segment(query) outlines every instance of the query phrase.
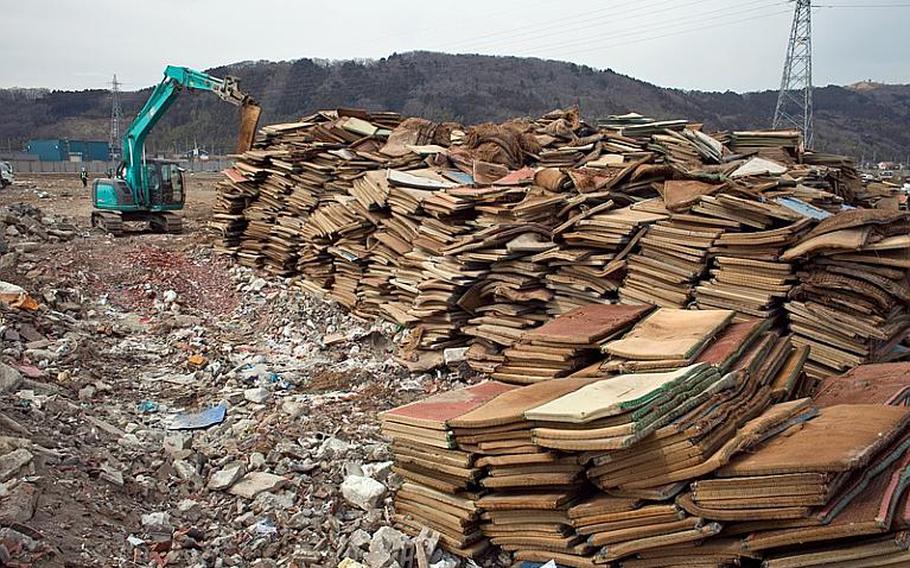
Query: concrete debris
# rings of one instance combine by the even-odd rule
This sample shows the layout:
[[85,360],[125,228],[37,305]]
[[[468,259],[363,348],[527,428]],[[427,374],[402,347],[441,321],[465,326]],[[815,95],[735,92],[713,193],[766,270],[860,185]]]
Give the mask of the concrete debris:
[[194,485],[201,485],[202,481],[201,477],[197,469],[196,465],[187,460],[178,459],[173,462],[174,469],[178,476],[183,480],[189,482]]
[[372,541],[372,535],[363,529],[356,529],[349,537],[347,545],[355,549],[359,549],[363,551],[367,551]]
[[123,487],[124,483],[123,472],[109,465],[105,464],[100,468],[99,477],[104,480],[118,487]]
[[265,472],[250,472],[230,487],[229,492],[233,495],[239,496],[247,499],[251,499],[263,492],[272,491],[284,486],[288,481],[285,477]]
[[[460,562],[458,559],[452,556],[445,556],[436,562],[430,563],[428,568],[457,568]],[[554,564],[551,568],[556,568]]]
[[221,469],[213,473],[210,477],[207,486],[208,489],[214,491],[221,491],[229,489],[232,486],[246,473],[246,467],[244,463],[240,462],[235,462],[227,465]]
[[[352,534],[361,561],[376,531],[388,523],[389,513],[381,501],[369,512],[347,502],[340,489],[348,468],[393,485],[388,449],[373,421],[374,411],[462,380],[458,374],[411,376],[392,359],[391,346],[405,337],[391,324],[361,321],[285,281],[264,278],[245,268],[232,268],[214,256],[201,240],[173,236],[107,241],[106,237],[80,229],[62,252],[16,226],[21,236],[9,238],[9,249],[0,260],[0,279],[18,284],[42,304],[33,311],[0,304],[0,524],[16,523],[1,541],[4,562],[31,565],[51,550],[61,565],[167,564],[188,566],[329,565],[344,557]],[[72,540],[58,525],[105,527]],[[343,340],[326,342],[324,338],[342,332]]]
[[387,526],[379,529],[372,537],[367,554],[364,557],[364,562],[371,568],[390,568],[402,566],[402,561],[406,556],[407,552],[413,545],[409,537],[396,529]]
[[35,485],[31,483],[23,482],[17,484],[4,495],[0,495],[3,505],[0,509],[0,526],[12,526],[16,524],[27,524],[33,517],[37,508],[39,499],[39,493]]
[[35,241],[53,243],[68,241],[80,234],[76,226],[62,218],[46,214],[39,208],[29,204],[20,202],[11,204],[6,207],[0,207],[0,233],[5,234],[9,239],[13,249],[28,250],[34,248]]
[[344,497],[348,502],[368,511],[376,508],[387,492],[386,487],[381,483],[369,477],[358,475],[349,475],[341,485],[341,490]]
[[282,401],[281,406],[281,411],[288,415],[291,420],[293,420],[303,415],[307,412],[307,405],[305,401],[289,398]]
[[263,278],[255,278],[247,287],[247,289],[254,292],[260,292],[267,285],[267,281]]
[[266,389],[262,387],[255,387],[253,388],[247,389],[243,392],[245,400],[255,403],[260,404],[266,401],[270,398],[270,392]]
[[353,448],[353,445],[349,443],[334,437],[330,437],[323,441],[318,450],[316,455],[321,459],[329,459],[342,457]]
[[162,531],[167,532],[173,530],[169,513],[165,512],[153,512],[141,516],[141,525],[151,531],[158,532]]
[[177,301],[178,295],[176,291],[172,290],[166,290],[163,295],[162,300],[165,304],[171,304]]
[[265,455],[259,452],[253,452],[249,457],[249,464],[251,469],[260,469],[266,465],[266,459]]
[[8,365],[0,363],[0,393],[16,391],[23,381],[22,374],[16,369]]
[[5,482],[18,474],[20,470],[32,462],[34,455],[28,450],[24,448],[20,448],[10,452],[0,455],[0,482]]
[[23,533],[10,527],[4,527],[0,529],[0,546],[4,546],[5,552],[0,552],[0,554],[4,554],[12,558],[12,553],[21,551],[34,552],[38,551],[41,547],[37,540],[31,536]]
[[362,474],[369,477],[382,482],[386,481],[391,473],[394,463],[393,461],[385,461],[383,462],[379,462],[363,464],[360,468]]
[[[464,381],[460,372],[411,375],[393,359],[394,346],[406,338],[397,325],[360,319],[286,281],[232,266],[213,254],[202,234],[141,236],[113,239],[89,229],[87,216],[69,221],[74,205],[64,183],[49,175],[35,181],[52,196],[41,201],[41,226],[3,222],[10,200],[37,199],[28,181],[0,192],[0,235],[15,224],[0,253],[0,281],[12,283],[37,303],[32,310],[0,303],[0,488],[0,517],[16,524],[0,538],[2,561],[13,565],[168,565],[172,566],[333,565],[346,555],[361,562],[376,531],[390,522],[391,512],[383,501],[369,512],[347,502],[340,489],[349,468],[394,487],[388,448],[373,420],[376,411]],[[189,204],[216,195],[190,189]],[[73,236],[54,236],[50,229],[75,226]],[[215,181],[196,174],[193,184]]]
[[164,438],[163,447],[165,452],[173,457],[183,455],[192,448],[192,438],[190,434],[182,433],[169,433]]

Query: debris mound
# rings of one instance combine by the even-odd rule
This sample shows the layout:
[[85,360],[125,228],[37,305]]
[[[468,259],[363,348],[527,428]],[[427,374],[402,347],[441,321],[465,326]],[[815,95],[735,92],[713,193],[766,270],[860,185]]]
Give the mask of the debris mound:
[[[221,186],[211,227],[220,235],[216,250],[276,275],[298,277],[302,288],[328,296],[361,317],[380,317],[410,329],[412,335],[399,356],[414,369],[441,361],[427,352],[468,345],[468,364],[508,382],[528,382],[534,374],[520,374],[524,335],[555,316],[592,303],[627,303],[682,308],[735,310],[739,317],[783,317],[790,326],[795,344],[812,346],[806,371],[818,378],[863,363],[889,360],[910,326],[905,287],[908,215],[886,191],[866,191],[848,159],[804,151],[796,131],[705,132],[700,124],[684,120],[657,121],[637,114],[611,116],[592,126],[582,120],[577,109],[557,110],[541,117],[466,128],[393,114],[340,109],[307,116],[297,123],[265,126],[254,149],[240,156]],[[551,369],[574,367],[569,352]]]
[[907,289],[910,214],[897,208],[894,194],[864,187],[848,159],[804,151],[798,133],[766,131],[708,133],[690,120],[655,120],[635,114],[608,117],[592,127],[573,109],[526,120],[451,129],[447,140],[425,122],[341,109],[314,114],[295,124],[263,128],[263,139],[228,172],[214,228],[223,235],[217,248],[242,263],[296,279],[302,288],[324,294],[360,316],[391,320],[410,331],[400,358],[412,368],[430,368],[461,347],[470,366],[493,379],[442,393],[379,414],[383,434],[392,440],[393,469],[405,482],[394,498],[396,528],[414,536],[430,528],[450,553],[475,559],[499,549],[514,560],[570,566],[732,566],[765,561],[767,566],[822,565],[859,558],[894,563],[904,559],[910,418],[905,405],[910,376],[905,345],[910,328]]

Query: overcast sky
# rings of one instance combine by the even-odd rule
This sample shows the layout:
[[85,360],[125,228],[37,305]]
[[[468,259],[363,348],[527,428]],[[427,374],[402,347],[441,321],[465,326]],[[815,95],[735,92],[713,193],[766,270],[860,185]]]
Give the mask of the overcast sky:
[[[400,0],[311,1],[273,0],[159,0],[140,2],[117,0],[3,0],[0,37],[0,87],[22,86],[70,89],[105,88],[114,72],[129,91],[156,83],[167,63],[203,68],[245,60],[287,60],[308,57],[336,59],[379,58],[395,52],[419,50],[528,56],[562,60],[606,68],[660,85],[688,89],[745,91],[778,88],[792,16],[792,5],[783,0],[427,0],[419,2]],[[910,0],[815,0],[815,4],[851,6],[813,9],[814,75],[816,85],[845,84],[867,79],[892,83],[910,83]]]

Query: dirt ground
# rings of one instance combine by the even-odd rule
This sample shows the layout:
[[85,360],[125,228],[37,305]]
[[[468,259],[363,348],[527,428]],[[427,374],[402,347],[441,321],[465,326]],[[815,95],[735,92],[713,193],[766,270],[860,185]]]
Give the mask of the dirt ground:
[[[334,566],[342,556],[359,556],[348,540],[357,531],[372,533],[390,519],[388,495],[373,511],[349,506],[338,488],[346,473],[368,464],[388,464],[388,448],[378,431],[376,412],[462,382],[462,372],[411,375],[393,361],[396,328],[351,317],[336,306],[302,292],[292,281],[264,278],[213,253],[205,226],[216,196],[217,175],[189,176],[184,235],[163,235],[137,231],[116,239],[90,227],[91,199],[77,176],[21,175],[13,186],[0,191],[0,211],[28,204],[40,208],[43,228],[75,227],[66,238],[36,238],[43,230],[6,232],[9,250],[0,260],[0,280],[22,286],[41,306],[35,311],[0,306],[0,361],[18,370],[23,380],[0,395],[0,459],[13,448],[26,448],[31,460],[0,481],[0,552],[10,556],[7,566]],[[246,470],[281,477],[281,485],[249,499],[208,488],[212,475],[236,462]],[[174,415],[208,408],[220,400],[227,404],[227,419],[211,428],[195,432],[169,431]],[[382,479],[392,490],[395,480]],[[387,465],[370,470],[389,472]]]
[[[28,203],[39,207],[49,213],[67,216],[81,226],[89,227],[90,215],[92,210],[91,195],[91,185],[93,178],[89,177],[88,186],[83,188],[78,174],[17,174],[15,184],[0,191],[0,206],[21,202]],[[184,218],[194,230],[209,219],[216,194],[215,186],[222,176],[218,173],[204,173],[186,174],[187,193],[186,204],[183,212]]]

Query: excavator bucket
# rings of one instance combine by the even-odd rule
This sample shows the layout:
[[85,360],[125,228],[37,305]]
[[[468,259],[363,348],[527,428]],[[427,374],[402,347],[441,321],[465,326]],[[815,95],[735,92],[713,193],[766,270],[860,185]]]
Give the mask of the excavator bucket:
[[261,113],[261,107],[253,101],[243,102],[240,110],[241,118],[240,128],[236,150],[238,154],[245,152],[251,148],[253,143]]

